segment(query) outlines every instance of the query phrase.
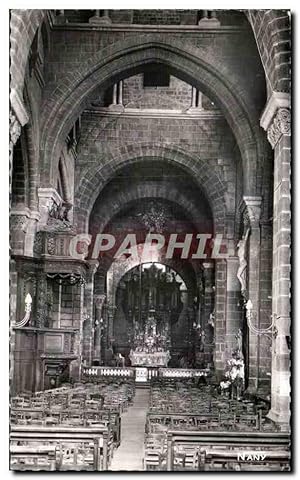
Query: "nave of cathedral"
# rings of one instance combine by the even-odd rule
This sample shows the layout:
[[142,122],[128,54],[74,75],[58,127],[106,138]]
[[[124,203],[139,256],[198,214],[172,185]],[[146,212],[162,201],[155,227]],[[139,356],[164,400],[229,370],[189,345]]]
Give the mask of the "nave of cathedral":
[[291,168],[290,91],[290,11],[280,10],[14,10],[10,12],[10,460],[11,470],[216,471],[286,471],[291,469],[290,426],[291,381],[290,262],[290,172]]

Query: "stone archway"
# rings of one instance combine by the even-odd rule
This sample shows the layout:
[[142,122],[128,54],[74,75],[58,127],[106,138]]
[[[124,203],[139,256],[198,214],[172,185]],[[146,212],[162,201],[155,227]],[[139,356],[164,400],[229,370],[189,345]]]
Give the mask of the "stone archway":
[[178,165],[193,176],[206,197],[212,211],[215,231],[222,232],[225,224],[226,208],[226,197],[225,199],[226,186],[218,176],[212,169],[208,170],[204,162],[197,157],[194,157],[178,148],[170,148],[157,144],[145,144],[134,147],[128,152],[128,148],[124,147],[106,153],[103,167],[102,164],[91,167],[82,178],[75,194],[76,202],[75,208],[78,231],[87,231],[89,216],[93,206],[100,192],[105,185],[118,171],[122,166],[136,163],[144,159],[150,159],[154,161],[164,161],[170,164]]
[[105,87],[126,76],[146,64],[153,61],[165,64],[175,72],[177,76],[193,84],[210,97],[217,100],[235,136],[241,152],[245,171],[244,179],[245,183],[244,190],[249,192],[257,189],[256,182],[255,166],[260,159],[260,133],[257,127],[257,114],[246,101],[247,95],[240,87],[232,82],[232,77],[227,69],[217,58],[207,54],[203,49],[188,45],[183,46],[182,42],[175,41],[172,45],[167,44],[164,38],[159,39],[158,35],[150,35],[145,42],[141,44],[141,38],[131,38],[123,42],[117,42],[105,48],[91,58],[76,72],[76,76],[70,75],[64,79],[64,84],[56,88],[44,107],[44,114],[43,131],[41,141],[41,151],[43,155],[43,169],[45,173],[43,180],[45,184],[52,180],[53,171],[56,167],[52,159],[57,159],[61,142],[67,134],[68,130],[85,107],[87,100],[101,84]]

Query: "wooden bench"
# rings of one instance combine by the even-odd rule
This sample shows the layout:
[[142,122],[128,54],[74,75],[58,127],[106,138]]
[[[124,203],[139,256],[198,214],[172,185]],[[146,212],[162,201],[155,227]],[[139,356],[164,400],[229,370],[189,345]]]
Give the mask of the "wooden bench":
[[[121,437],[121,417],[119,412],[102,410],[90,410],[86,409],[81,411],[75,411],[67,409],[63,410],[43,409],[21,408],[12,408],[10,413],[11,423],[13,425],[23,424],[28,425],[37,423],[37,419],[41,421],[43,425],[51,424],[60,424],[64,423],[64,419],[68,419],[73,420],[75,415],[79,419],[78,426],[84,427],[103,422],[107,424],[113,433],[115,445],[116,447],[120,445]],[[49,422],[51,418],[53,422]]]
[[197,415],[190,413],[183,414],[179,413],[157,413],[148,412],[146,419],[146,432],[150,433],[157,431],[157,426],[161,427],[165,427],[165,429],[175,430],[179,429],[184,430],[213,430],[225,429],[233,430],[241,428],[244,430],[259,430],[261,423],[261,415],[249,415],[223,414],[219,411],[218,415],[213,414]]
[[38,471],[42,470],[47,471],[55,471],[57,468],[57,463],[56,446],[52,446],[44,445],[35,447],[25,446],[12,445],[10,448],[10,464],[11,470],[18,471]]
[[96,471],[107,470],[113,454],[113,439],[109,430],[95,427],[74,427],[60,426],[52,427],[34,426],[30,425],[22,426],[11,426],[10,437],[10,448],[17,446],[23,446],[40,447],[44,444],[51,445],[57,448],[58,454],[58,459],[56,463],[56,470],[92,470]]
[[[187,452],[184,458],[185,466],[188,462],[186,457],[193,455],[195,451],[202,452],[202,457],[205,450],[205,465],[211,462],[211,456],[214,451],[218,452],[222,451],[222,454],[227,452],[233,454],[230,456],[235,458],[235,462],[231,457],[231,463],[239,464],[238,457],[239,454],[247,451],[256,452],[265,452],[276,460],[281,459],[285,466],[289,458],[290,438],[287,433],[278,432],[274,433],[258,432],[210,432],[188,431],[167,431],[167,470],[170,471],[174,470],[176,454],[180,452],[182,457]],[[260,465],[264,465],[268,463],[268,455],[265,460],[261,460]],[[278,470],[282,467],[279,463]],[[204,466],[203,461],[199,464]]]
[[282,450],[275,450],[265,451],[266,457],[263,461],[258,455],[250,454],[251,458],[249,460],[249,453],[243,452],[244,456],[239,456],[238,458],[236,451],[227,451],[211,449],[206,449],[201,448],[197,453],[197,470],[208,471],[222,471],[226,470],[245,471],[286,471],[290,470],[290,452]]

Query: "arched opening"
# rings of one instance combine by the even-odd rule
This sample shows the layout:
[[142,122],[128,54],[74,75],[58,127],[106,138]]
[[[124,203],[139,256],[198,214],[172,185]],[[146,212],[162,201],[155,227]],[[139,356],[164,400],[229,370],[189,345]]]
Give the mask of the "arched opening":
[[[65,103],[63,99],[53,97],[53,108],[48,110],[43,129],[42,143],[45,147],[45,163],[49,154],[56,159],[60,149],[59,142],[63,141],[72,125],[78,116],[94,98],[96,93],[100,88],[104,91],[121,80],[137,74],[145,69],[145,65],[155,63],[166,66],[172,75],[194,86],[219,105],[235,136],[243,159],[243,165],[247,172],[244,176],[245,190],[251,189],[253,185],[252,173],[248,172],[251,163],[252,172],[259,159],[259,152],[261,148],[260,133],[254,126],[258,114],[250,103],[246,104],[246,96],[240,92],[240,87],[232,85],[232,77],[224,71],[224,65],[219,65],[217,59],[206,58],[202,50],[188,49],[182,52],[182,44],[179,50],[176,45],[162,45],[156,41],[137,46],[130,39],[124,58],[121,54],[125,44],[115,46],[116,58],[110,51],[110,61],[106,66],[105,76],[102,75],[102,68],[101,64],[105,58],[104,51],[101,59],[94,59],[99,68],[91,70],[88,65],[86,71],[68,99],[68,105],[74,105],[71,110],[62,105],[59,106],[60,102]],[[222,81],[217,73],[219,67],[223,72]],[[48,143],[47,137],[52,130],[52,140]],[[70,84],[74,82],[74,78],[69,78]],[[75,94],[74,103],[71,97]],[[239,101],[243,97],[243,104]]]
[[194,292],[189,292],[186,284],[181,276],[170,267],[158,262],[142,263],[127,272],[120,280],[117,286],[115,304],[116,308],[113,329],[113,343],[116,351],[122,353],[128,362],[130,350],[148,353],[162,352],[170,350],[172,359],[171,363],[176,364],[176,357],[186,351],[191,340],[191,326],[194,320],[188,316],[189,302],[188,296]]
[[22,129],[21,134],[16,143],[14,147],[13,157],[12,174],[12,208],[20,207],[24,207],[28,206],[28,181],[29,183],[28,173],[27,143],[26,142],[24,129]]

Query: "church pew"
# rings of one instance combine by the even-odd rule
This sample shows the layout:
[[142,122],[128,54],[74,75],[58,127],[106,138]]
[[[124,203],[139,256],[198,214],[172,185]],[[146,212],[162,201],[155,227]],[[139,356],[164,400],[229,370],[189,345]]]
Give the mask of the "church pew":
[[12,425],[19,425],[21,420],[25,420],[25,425],[34,424],[36,420],[44,420],[44,425],[51,423],[46,420],[50,418],[58,420],[52,423],[63,424],[64,420],[69,418],[73,419],[75,415],[80,419],[79,425],[84,426],[89,426],[93,424],[96,424],[102,421],[106,421],[113,434],[115,446],[119,446],[121,439],[121,417],[118,412],[102,410],[90,410],[86,409],[81,411],[66,410],[54,411],[50,409],[35,409],[29,408],[19,409],[11,409],[11,421]]
[[180,451],[184,451],[186,447],[189,450],[193,449],[198,451],[202,448],[205,450],[217,450],[230,451],[236,455],[246,450],[250,450],[254,452],[275,452],[279,450],[281,452],[288,452],[290,444],[290,438],[288,434],[280,432],[273,433],[257,432],[217,432],[181,431],[173,431],[169,430],[167,433],[167,470],[171,472],[174,468],[176,452]]
[[165,470],[166,459],[167,439],[166,432],[159,432],[161,433],[149,434],[145,434],[145,441],[144,452],[145,450],[144,459],[144,470]]
[[208,448],[206,449],[202,448],[198,451],[197,458],[197,470],[208,471],[226,470],[243,471],[285,471],[290,470],[290,452],[282,450],[268,450],[266,453],[266,458],[262,460],[263,458],[253,452],[246,453],[242,457],[237,455],[236,451],[231,451],[217,450]]
[[222,415],[219,411],[218,415],[209,414],[207,415],[196,415],[188,413],[184,414],[174,413],[165,413],[157,414],[148,412],[146,418],[146,432],[150,433],[156,431],[156,425],[164,426],[168,429],[173,430],[182,429],[195,430],[212,429],[217,430],[226,427],[229,429],[236,429],[241,428],[244,430],[259,430],[260,426],[260,420],[258,415]]
[[103,429],[95,427],[74,427],[60,426],[52,427],[34,426],[30,425],[26,426],[17,426],[11,426],[10,437],[10,446],[13,447],[17,445],[30,446],[35,446],[39,447],[43,444],[50,444],[57,447],[59,451],[59,458],[57,465],[57,470],[107,470],[113,454],[113,439],[109,429]]
[[32,447],[27,445],[23,446],[15,445],[10,445],[10,466],[11,470],[16,471],[38,471],[42,470],[47,471],[55,471],[57,466],[56,461],[56,446],[43,445],[39,446]]

